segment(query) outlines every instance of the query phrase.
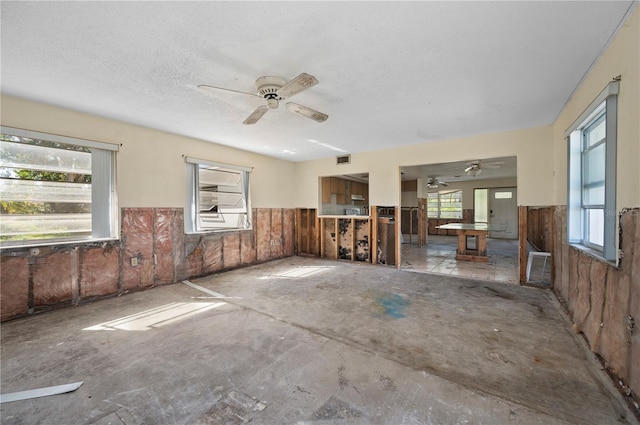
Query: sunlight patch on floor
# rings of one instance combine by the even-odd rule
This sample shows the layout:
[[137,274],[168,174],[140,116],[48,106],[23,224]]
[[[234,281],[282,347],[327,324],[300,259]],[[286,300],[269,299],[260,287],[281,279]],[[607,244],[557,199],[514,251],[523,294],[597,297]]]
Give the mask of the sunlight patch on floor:
[[137,331],[144,331],[174,323],[226,304],[223,302],[214,303],[196,302],[178,302],[168,304],[131,315],[85,328],[82,330],[114,330]]
[[307,277],[326,271],[333,268],[335,266],[302,266],[298,267],[295,267],[277,274],[270,275],[261,277],[258,279],[265,280],[282,278],[289,279],[293,279]]

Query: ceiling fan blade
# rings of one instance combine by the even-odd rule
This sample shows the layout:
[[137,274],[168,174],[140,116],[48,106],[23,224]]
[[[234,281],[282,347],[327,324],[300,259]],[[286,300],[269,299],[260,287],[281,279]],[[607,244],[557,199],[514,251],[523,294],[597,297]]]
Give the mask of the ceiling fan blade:
[[264,106],[260,106],[246,118],[242,123],[248,125],[255,124],[263,115],[267,114],[266,113],[269,109],[267,106],[263,105]]
[[290,103],[285,104],[290,111],[314,120],[318,122],[323,122],[328,119],[328,115],[325,114],[310,108],[293,102],[288,102]]
[[198,85],[197,87],[200,89],[209,93],[213,93],[217,90],[221,90],[235,93],[239,94],[248,95],[253,97],[262,98],[262,97],[256,94],[252,93],[244,92],[236,90],[225,88],[208,85]]
[[291,97],[298,93],[311,87],[318,84],[319,82],[315,77],[311,75],[306,73],[302,73],[284,85],[279,89],[277,91],[278,96],[285,98]]
[[441,181],[437,182],[441,185],[447,187],[445,186],[449,186],[449,183],[443,182]]

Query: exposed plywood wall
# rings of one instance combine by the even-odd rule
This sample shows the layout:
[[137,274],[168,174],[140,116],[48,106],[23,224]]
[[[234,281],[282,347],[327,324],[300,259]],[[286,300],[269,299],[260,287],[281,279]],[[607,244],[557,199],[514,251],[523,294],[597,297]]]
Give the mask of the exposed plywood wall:
[[0,299],[1,321],[45,308],[77,303],[94,298],[118,294],[205,275],[256,263],[294,255],[294,209],[253,209],[253,230],[184,235],[184,210],[176,208],[122,208],[121,213],[121,238],[117,241],[56,245],[45,247],[3,250],[1,258]]
[[338,230],[337,234],[338,252],[338,259],[353,260],[353,255],[355,254],[354,239],[355,234],[352,220],[343,219],[337,221]]
[[296,241],[295,252],[296,254],[318,256],[319,254],[318,227],[317,210],[315,209],[299,208],[295,210],[295,231]]
[[365,262],[370,261],[370,233],[371,233],[369,220],[354,220],[354,254],[353,259],[356,261],[361,261]]
[[321,252],[321,257],[336,259],[338,258],[337,224],[337,219],[321,219],[320,222],[321,244],[320,248]]
[[620,248],[622,256],[617,267],[592,256],[568,244],[566,229],[566,206],[553,207],[553,220],[555,284],[554,289],[560,299],[566,307],[574,323],[575,330],[584,334],[592,350],[602,357],[607,369],[629,387],[637,399],[640,392],[640,303],[640,208],[623,210],[620,214]]
[[[341,218],[337,217],[319,217],[316,222],[318,229],[317,233],[319,241],[319,256],[326,258],[335,259],[370,262],[371,258],[370,236],[371,232],[369,217],[358,218],[350,217]],[[298,233],[308,233],[306,221],[302,220],[296,227]]]
[[551,207],[546,207],[538,208],[528,207],[527,212],[527,239],[529,243],[539,250],[545,252],[552,252],[554,239],[554,209]]

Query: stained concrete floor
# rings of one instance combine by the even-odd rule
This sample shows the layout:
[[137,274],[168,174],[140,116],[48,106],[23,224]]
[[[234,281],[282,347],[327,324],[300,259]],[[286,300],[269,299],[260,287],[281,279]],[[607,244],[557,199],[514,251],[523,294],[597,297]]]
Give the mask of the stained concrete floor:
[[196,287],[180,283],[15,320],[1,325],[1,393],[84,381],[76,392],[0,405],[2,424],[287,424],[637,424],[603,371],[575,334],[551,292],[501,283],[401,271],[386,267],[295,257],[190,281]]

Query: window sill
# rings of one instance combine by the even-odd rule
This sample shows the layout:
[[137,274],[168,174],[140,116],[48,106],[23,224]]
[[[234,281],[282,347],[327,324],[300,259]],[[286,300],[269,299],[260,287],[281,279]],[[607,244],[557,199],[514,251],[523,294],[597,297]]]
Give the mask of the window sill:
[[18,252],[34,248],[51,247],[63,248],[71,246],[96,247],[104,247],[115,242],[119,242],[119,238],[105,238],[101,239],[87,239],[65,240],[62,241],[58,240],[45,240],[21,244],[11,244],[8,242],[4,245],[0,246],[0,250],[3,254],[10,252]]
[[619,267],[617,263],[613,261],[606,260],[603,256],[602,252],[596,250],[585,245],[577,243],[569,243],[569,247],[570,246],[583,253],[597,260],[616,268]]

